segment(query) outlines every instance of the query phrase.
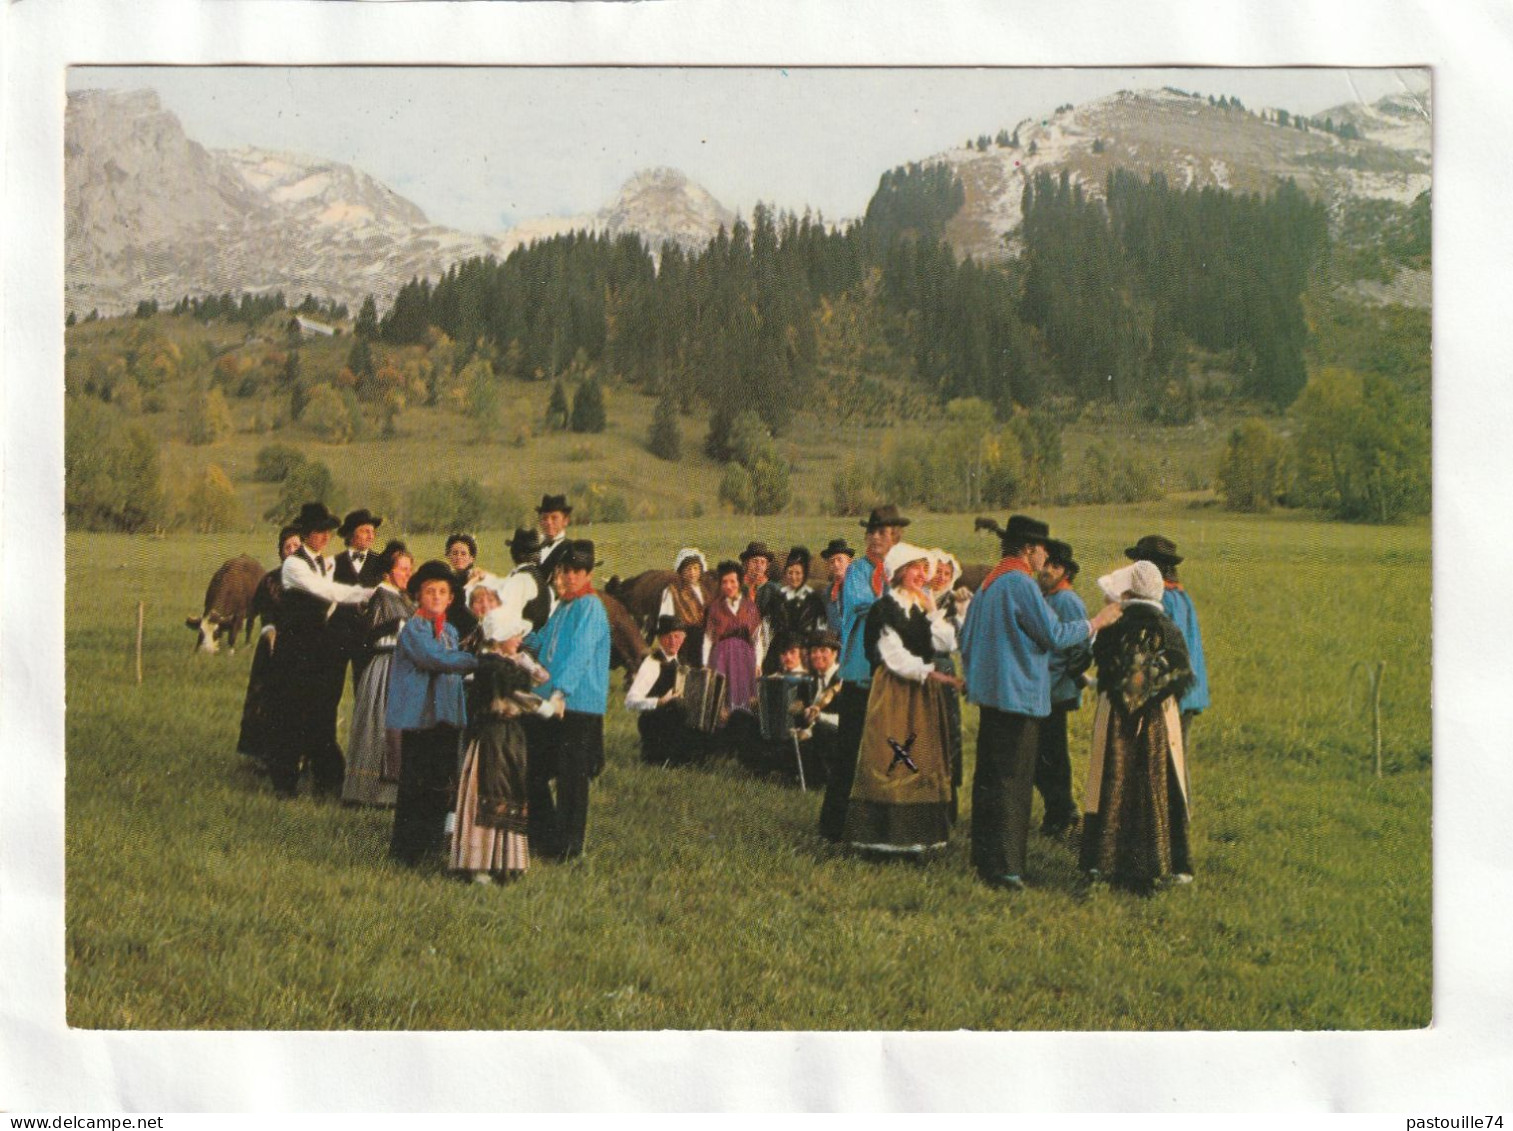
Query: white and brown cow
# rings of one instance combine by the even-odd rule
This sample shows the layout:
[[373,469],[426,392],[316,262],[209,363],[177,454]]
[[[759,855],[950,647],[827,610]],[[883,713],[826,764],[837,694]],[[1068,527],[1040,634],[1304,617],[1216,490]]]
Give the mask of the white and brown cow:
[[228,560],[216,571],[207,587],[202,616],[186,618],[186,626],[198,632],[197,650],[213,654],[218,651],[217,637],[226,635],[229,650],[234,653],[237,634],[245,624],[246,638],[250,639],[253,628],[252,607],[254,595],[266,572],[257,560],[246,554]]

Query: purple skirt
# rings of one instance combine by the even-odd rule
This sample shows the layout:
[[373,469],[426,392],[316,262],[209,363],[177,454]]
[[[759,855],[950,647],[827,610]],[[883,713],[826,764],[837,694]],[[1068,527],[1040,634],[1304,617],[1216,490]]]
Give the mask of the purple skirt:
[[750,711],[750,703],[756,692],[757,671],[754,645],[750,641],[737,637],[729,637],[715,644],[711,652],[710,666],[724,675],[726,679],[727,704],[732,711],[741,710]]

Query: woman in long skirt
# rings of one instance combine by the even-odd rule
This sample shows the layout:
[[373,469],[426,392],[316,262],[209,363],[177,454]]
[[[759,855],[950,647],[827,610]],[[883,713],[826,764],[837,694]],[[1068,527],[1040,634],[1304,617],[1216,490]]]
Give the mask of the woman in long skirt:
[[451,843],[449,868],[482,882],[513,878],[528,868],[527,743],[520,719],[531,708],[516,696],[545,681],[549,674],[519,648],[531,625],[524,617],[496,609],[483,616],[478,631],[483,651],[468,694],[468,728],[455,806],[456,822]]
[[358,680],[355,693],[349,754],[341,795],[343,803],[392,807],[396,801],[400,771],[401,732],[388,729],[385,722],[393,652],[404,623],[414,612],[414,605],[405,590],[413,570],[413,558],[402,542],[392,541],[382,553],[385,575],[368,603],[362,621],[364,645],[370,658]]
[[[273,569],[263,578],[253,597],[252,615],[262,618],[262,627],[252,660],[244,702],[237,749],[240,754],[252,758],[265,770],[270,746],[276,740],[279,725],[277,715],[277,695],[273,689],[274,665],[278,617],[283,592],[279,569]],[[279,563],[301,547],[300,532],[292,527],[284,527],[279,534]]]
[[902,542],[890,549],[883,563],[891,587],[866,614],[864,644],[873,673],[857,767],[847,809],[843,839],[861,849],[918,853],[947,843],[952,795],[949,732],[943,690],[961,688],[961,678],[935,670],[935,654],[955,648],[955,625],[936,607],[927,590],[928,551]]
[[1188,834],[1187,772],[1177,701],[1193,677],[1182,633],[1161,608],[1162,580],[1158,567],[1142,560],[1099,579],[1098,584],[1110,601],[1121,601],[1123,618],[1099,634],[1093,645],[1098,691],[1080,862],[1088,875],[1134,891],[1149,891],[1159,881],[1188,882],[1193,876]]
[[726,681],[726,703],[722,714],[727,728],[736,728],[726,737],[737,742],[744,741],[749,731],[755,728],[753,705],[757,689],[757,665],[755,645],[761,629],[761,617],[754,602],[741,592],[742,567],[735,562],[726,560],[718,565],[719,595],[710,605],[706,617],[703,650],[704,665],[724,674]]
[[[960,563],[954,556],[940,549],[934,549],[929,552],[932,569],[928,583],[930,594],[936,605],[955,626],[963,623],[970,596],[964,588],[953,592],[952,587],[960,576]],[[950,817],[954,825],[958,817],[959,797],[963,780],[963,744],[961,695],[955,685],[943,685],[943,702],[948,732],[952,790]],[[953,651],[955,644],[954,639],[951,647],[936,650],[933,664],[938,671],[952,678],[959,674]]]

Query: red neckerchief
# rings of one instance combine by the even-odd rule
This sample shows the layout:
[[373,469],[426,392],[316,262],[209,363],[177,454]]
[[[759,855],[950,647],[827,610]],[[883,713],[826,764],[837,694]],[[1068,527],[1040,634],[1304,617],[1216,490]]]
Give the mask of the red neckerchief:
[[569,593],[560,598],[560,603],[565,604],[587,595],[591,595],[595,592],[591,582],[581,590]]
[[874,559],[868,554],[866,560],[873,562],[873,571],[871,579],[871,586],[875,597],[881,598],[886,588],[885,577],[884,559]]
[[1004,557],[989,573],[979,588],[979,592],[984,592],[992,583],[1005,574],[1011,572],[1019,572],[1029,575],[1031,571],[1026,561],[1021,557]]
[[446,619],[445,611],[434,616],[429,615],[423,610],[417,610],[417,614],[420,618],[433,624],[435,639],[441,639],[443,636]]
[[844,573],[830,586],[830,596],[829,598],[832,603],[838,600],[842,588],[844,583]]
[[1182,591],[1182,587],[1178,582],[1170,580],[1164,580],[1164,589],[1168,591]]
[[1047,597],[1061,591],[1071,589],[1072,585],[1069,580],[1063,577],[1053,588],[1050,592],[1046,594]]

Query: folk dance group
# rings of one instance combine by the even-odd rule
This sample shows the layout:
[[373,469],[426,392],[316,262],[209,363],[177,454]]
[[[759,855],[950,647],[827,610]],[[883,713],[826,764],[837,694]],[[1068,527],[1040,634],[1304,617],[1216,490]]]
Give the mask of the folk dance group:
[[[1190,879],[1186,746],[1189,719],[1207,706],[1207,681],[1196,614],[1175,573],[1181,558],[1170,540],[1151,534],[1125,551],[1131,563],[1098,579],[1106,604],[1090,618],[1072,587],[1078,564],[1043,522],[1015,514],[1004,527],[978,519],[1001,538],[1002,557],[972,593],[954,556],[903,541],[910,520],[886,505],[863,521],[863,552],[834,539],[821,554],[830,578],[827,590],[809,586],[810,555],[802,546],[787,554],[780,583],[766,577],[777,557],[759,541],[711,571],[698,548],[679,550],[649,629],[657,643],[631,676],[624,703],[636,715],[644,763],[691,764],[726,749],[755,771],[784,771],[825,786],[818,831],[827,840],[878,853],[921,853],[947,844],[962,784],[961,695],[981,710],[971,813],[971,862],[980,879],[996,888],[1023,888],[1033,792],[1042,793],[1048,836],[1076,827],[1066,724],[1096,666],[1097,699],[1079,859],[1088,875],[1137,890]],[[594,543],[565,537],[572,510],[564,496],[547,495],[537,509],[539,530],[519,529],[509,543],[514,569],[500,577],[479,569],[475,540],[461,533],[447,539],[446,558],[421,564],[399,541],[373,551],[381,518],[361,509],[341,518],[312,503],[280,535],[281,568],[266,579],[256,607],[265,624],[249,683],[240,749],[265,761],[275,792],[292,797],[304,766],[318,791],[354,803],[395,807],[390,856],[411,866],[445,852],[449,869],[484,882],[519,875],[534,855],[567,860],[584,852],[591,780],[602,770],[610,656],[610,620],[593,585]],[[349,660],[355,692],[349,760],[336,743],[336,715]],[[335,529],[348,545],[333,561],[322,553]]]

